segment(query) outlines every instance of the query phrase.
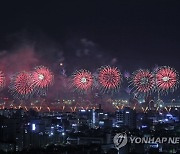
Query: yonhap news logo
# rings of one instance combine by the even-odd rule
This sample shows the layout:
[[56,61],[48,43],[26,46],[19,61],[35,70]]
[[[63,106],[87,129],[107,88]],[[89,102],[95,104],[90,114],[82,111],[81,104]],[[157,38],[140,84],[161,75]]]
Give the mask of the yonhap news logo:
[[127,134],[125,133],[119,133],[115,135],[113,139],[114,144],[117,149],[119,150],[119,149],[127,144]]
[[114,136],[113,141],[115,146],[118,150],[124,146],[128,143],[128,139],[129,139],[130,144],[131,143],[140,144],[142,143],[147,144],[153,144],[151,143],[160,144],[164,143],[173,144],[179,144],[180,142],[180,137],[132,137],[132,136],[128,138],[128,137],[126,133],[125,132],[123,133],[119,133]]

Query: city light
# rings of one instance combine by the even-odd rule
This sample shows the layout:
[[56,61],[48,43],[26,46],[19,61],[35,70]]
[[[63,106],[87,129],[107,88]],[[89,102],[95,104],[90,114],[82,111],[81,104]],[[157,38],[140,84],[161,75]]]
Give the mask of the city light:
[[36,129],[36,125],[34,124],[32,124],[32,131],[35,131]]
[[12,3],[2,1],[0,12],[1,21],[0,28],[0,153],[15,154],[31,153],[48,154],[98,154],[159,153],[180,153],[180,27],[180,16],[179,1],[158,0],[148,5],[147,1],[116,1],[100,2],[68,1],[24,3],[16,1]]
[[82,112],[86,112],[86,110],[79,110]]

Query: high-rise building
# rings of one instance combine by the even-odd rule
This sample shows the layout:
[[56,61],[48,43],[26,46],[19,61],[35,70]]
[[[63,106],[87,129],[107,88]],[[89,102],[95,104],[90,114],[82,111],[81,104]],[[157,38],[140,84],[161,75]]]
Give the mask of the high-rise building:
[[132,129],[136,128],[136,111],[128,107],[123,108],[125,109],[117,110],[116,113],[116,126],[119,127],[123,126],[127,126]]

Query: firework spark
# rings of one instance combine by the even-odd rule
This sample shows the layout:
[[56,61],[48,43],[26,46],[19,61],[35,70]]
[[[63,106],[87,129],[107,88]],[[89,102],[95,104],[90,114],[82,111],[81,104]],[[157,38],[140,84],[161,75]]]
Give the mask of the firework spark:
[[157,70],[155,74],[156,78],[156,84],[158,91],[164,92],[173,91],[176,89],[179,83],[179,76],[178,72],[174,69],[170,67],[166,66],[162,66],[164,67],[161,67]]
[[75,89],[82,91],[80,92],[84,91],[87,91],[92,88],[93,82],[93,77],[91,73],[92,72],[90,72],[86,70],[78,70],[80,71],[76,71],[73,75],[72,80],[73,87],[77,88]]
[[121,73],[119,69],[115,67],[105,66],[106,67],[101,67],[99,71],[98,78],[99,85],[100,85],[103,92],[113,92],[119,89],[120,86],[122,81],[122,77]]
[[44,94],[46,90],[48,87],[48,86],[52,85],[54,80],[54,76],[52,72],[46,67],[42,66],[37,66],[39,67],[36,67],[34,71],[32,73],[32,79],[34,83],[34,84],[36,87],[36,91],[40,92],[43,91],[43,95]]
[[5,84],[5,77],[3,72],[1,70],[0,72],[0,90],[2,90],[4,88]]
[[32,81],[32,79],[30,73],[24,71],[19,73],[18,73],[14,75],[11,79],[10,85],[9,87],[10,91],[15,98],[22,99],[27,99],[33,94],[34,88],[35,87]]
[[128,86],[125,90],[127,94],[128,92],[129,96],[131,94],[131,90]]
[[129,72],[127,71],[124,72],[124,76],[128,81],[131,76]]
[[140,70],[135,71],[133,74],[131,82],[134,88],[135,88],[138,93],[145,93],[145,94],[149,93],[153,91],[155,86],[155,80],[153,74],[148,70],[138,69]]

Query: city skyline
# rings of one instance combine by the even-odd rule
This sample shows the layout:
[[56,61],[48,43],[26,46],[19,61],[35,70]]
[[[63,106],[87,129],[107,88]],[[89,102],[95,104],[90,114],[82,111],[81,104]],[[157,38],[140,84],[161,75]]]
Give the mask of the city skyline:
[[[118,154],[127,154],[180,153],[180,80],[180,63],[179,59],[180,43],[180,2],[171,0],[157,0],[95,1],[85,0],[67,1],[47,1],[24,1],[0,2],[0,120],[0,153],[5,154],[50,154]],[[170,142],[173,138],[176,142]]]

